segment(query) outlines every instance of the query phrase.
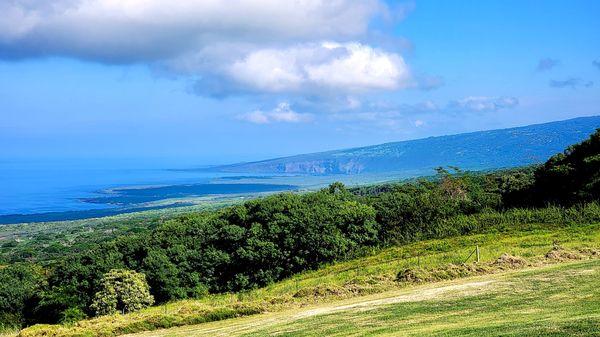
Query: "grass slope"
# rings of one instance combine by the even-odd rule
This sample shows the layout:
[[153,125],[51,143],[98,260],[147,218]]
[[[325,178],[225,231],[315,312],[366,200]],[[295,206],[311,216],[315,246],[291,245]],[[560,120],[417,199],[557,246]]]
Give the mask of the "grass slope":
[[474,336],[600,336],[600,260],[589,260],[581,262],[566,263],[491,275],[486,275],[419,286],[408,289],[352,299],[334,304],[323,304],[312,307],[187,327],[137,334],[131,337],[234,336],[256,337],[265,336]]
[[[542,267],[559,262],[580,260],[587,261],[598,257],[600,246],[600,224],[588,225],[510,233],[493,233],[424,241],[373,252],[367,257],[327,266],[319,270],[304,273],[264,288],[237,294],[212,295],[200,300],[190,300],[171,303],[165,306],[149,308],[133,314],[108,316],[82,321],[70,326],[48,325],[34,326],[21,331],[21,337],[56,336],[111,336],[178,326],[189,325],[266,312],[273,312],[390,291],[412,287],[420,283],[455,279],[468,276],[497,273],[510,270],[535,266]],[[476,245],[480,246],[481,262],[477,265],[469,261],[463,264]],[[403,271],[403,279],[399,283],[396,279],[399,271]],[[557,243],[562,246],[563,250],[552,250]],[[511,254],[498,262],[498,257],[506,253]],[[546,298],[545,294],[540,294],[540,301]],[[235,324],[235,321],[228,320],[226,324]],[[600,287],[597,281],[595,287]]]

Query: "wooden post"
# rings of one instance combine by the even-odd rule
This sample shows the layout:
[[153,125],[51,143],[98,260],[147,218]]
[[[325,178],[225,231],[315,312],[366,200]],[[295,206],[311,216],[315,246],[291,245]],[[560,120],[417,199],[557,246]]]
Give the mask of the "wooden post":
[[480,261],[480,252],[478,244],[476,247],[476,258],[478,264]]

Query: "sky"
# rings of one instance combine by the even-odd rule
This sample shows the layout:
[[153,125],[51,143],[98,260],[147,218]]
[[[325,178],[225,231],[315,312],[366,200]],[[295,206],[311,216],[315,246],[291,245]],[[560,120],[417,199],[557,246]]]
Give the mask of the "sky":
[[177,1],[155,0],[1,0],[0,17],[0,161],[46,161],[59,160],[152,163],[169,166],[189,166],[236,162],[472,131],[511,127],[600,114],[600,1],[455,1],[311,0],[197,0]]

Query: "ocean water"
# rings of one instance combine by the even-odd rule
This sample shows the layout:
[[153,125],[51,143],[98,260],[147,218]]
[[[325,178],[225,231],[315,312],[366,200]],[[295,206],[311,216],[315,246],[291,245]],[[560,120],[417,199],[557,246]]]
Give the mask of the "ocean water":
[[[184,169],[188,167],[171,167],[156,165],[135,165],[135,163],[122,164],[90,162],[83,163],[63,162],[7,162],[0,162],[0,216],[15,214],[32,214],[52,212],[66,212],[113,208],[120,206],[109,203],[102,202],[102,198],[106,197],[105,190],[119,188],[193,184],[206,184],[217,178],[232,176],[232,174],[221,174],[179,169]],[[213,193],[210,188],[182,189],[180,196],[186,196],[186,191],[193,195]],[[256,188],[260,191],[288,189],[265,181],[266,186],[250,187],[249,192]],[[227,193],[240,193],[240,188],[235,189],[219,188],[218,182],[215,186],[215,191]],[[152,200],[161,200],[159,196]]]

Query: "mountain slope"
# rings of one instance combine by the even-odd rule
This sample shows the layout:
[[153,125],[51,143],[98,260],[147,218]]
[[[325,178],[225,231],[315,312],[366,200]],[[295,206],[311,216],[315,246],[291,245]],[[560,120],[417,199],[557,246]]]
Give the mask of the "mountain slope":
[[389,143],[358,148],[299,155],[255,162],[234,164],[215,167],[210,170],[222,172],[275,173],[340,174],[375,173],[415,170],[428,170],[435,167],[452,165],[465,169],[485,169],[520,166],[545,161],[549,157],[570,145],[581,141],[588,137],[595,129],[600,127],[600,115],[514,128],[485,131]]

